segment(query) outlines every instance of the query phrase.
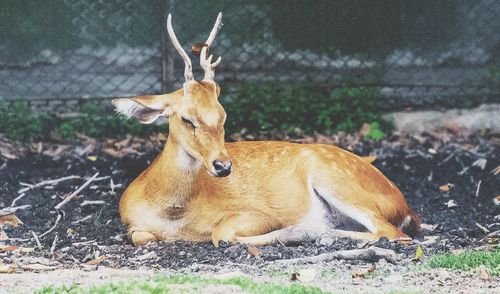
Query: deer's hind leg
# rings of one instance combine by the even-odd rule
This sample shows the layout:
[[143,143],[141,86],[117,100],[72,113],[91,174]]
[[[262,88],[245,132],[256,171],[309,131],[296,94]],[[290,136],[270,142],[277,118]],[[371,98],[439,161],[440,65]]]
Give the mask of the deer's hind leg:
[[408,236],[388,221],[380,212],[373,209],[369,209],[363,206],[363,199],[355,196],[347,197],[338,197],[330,190],[319,188],[315,188],[317,195],[325,200],[330,205],[340,212],[343,216],[353,220],[365,227],[367,232],[334,229],[332,233],[340,237],[348,237],[360,240],[377,240],[381,237],[386,237],[390,239],[408,238]]

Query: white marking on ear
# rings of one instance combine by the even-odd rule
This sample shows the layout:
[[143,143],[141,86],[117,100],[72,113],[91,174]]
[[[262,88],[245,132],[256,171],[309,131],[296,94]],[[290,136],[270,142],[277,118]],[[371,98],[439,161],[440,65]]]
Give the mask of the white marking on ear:
[[370,232],[374,233],[378,232],[375,226],[368,216],[363,212],[356,208],[344,203],[329,191],[326,189],[318,188],[314,188],[317,192],[322,198],[341,212],[349,217],[354,220],[366,227]]
[[140,104],[131,99],[125,98],[120,99],[114,99],[112,102],[115,107],[117,112],[123,114],[129,118],[137,118],[140,122],[145,124],[149,124],[155,121],[159,117],[163,115],[160,105],[153,104],[147,107]]
[[112,102],[115,107],[116,111],[117,112],[126,116],[129,118],[133,117],[133,113],[137,112],[138,108],[143,108],[145,107],[141,105],[130,99],[124,98],[120,99],[114,99]]
[[177,159],[179,166],[183,169],[188,171],[192,171],[197,170],[200,166],[200,162],[195,158],[189,154],[181,147],[179,149],[179,153]]

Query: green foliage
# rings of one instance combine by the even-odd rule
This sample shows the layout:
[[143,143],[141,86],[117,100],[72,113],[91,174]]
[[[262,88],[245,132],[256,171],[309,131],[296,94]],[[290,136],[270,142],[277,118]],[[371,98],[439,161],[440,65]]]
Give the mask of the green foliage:
[[495,102],[500,102],[500,66],[491,66],[489,70],[487,77],[489,83],[494,91],[496,91],[496,95]]
[[44,114],[39,114],[33,115],[26,102],[15,102],[9,107],[7,104],[0,101],[0,133],[5,133],[7,137],[16,140],[22,140],[24,141],[29,140],[35,137],[44,137],[48,135],[51,118]]
[[[245,84],[236,90],[234,94],[223,95],[222,102],[228,114],[228,119],[226,125],[226,133],[237,132],[244,128],[250,131],[262,131],[266,132],[279,131],[291,131],[298,127],[307,133],[320,132],[318,133],[332,134],[339,131],[356,132],[364,123],[381,122],[379,98],[379,88],[351,88],[346,86],[330,91],[319,88],[311,88],[286,84],[272,83],[263,84]],[[379,136],[379,132],[373,136]]]
[[60,118],[36,112],[30,109],[26,102],[14,102],[10,107],[5,103],[0,103],[0,133],[4,133],[8,137],[15,140],[30,141],[50,138],[62,140],[71,140],[75,139],[77,133],[82,133],[92,137],[100,138],[109,137],[119,137],[128,134],[139,136],[145,136],[157,132],[165,131],[165,127],[154,125],[146,126],[141,124],[134,120],[129,120],[124,117],[113,114],[107,109],[100,104],[88,102],[80,106],[80,110],[81,116],[74,118]]
[[[51,287],[47,287],[35,292],[38,294],[61,293],[176,293],[180,292],[187,293],[202,293],[206,290],[208,285],[234,285],[239,287],[246,292],[253,293],[325,293],[318,288],[296,284],[288,286],[277,285],[265,283],[258,283],[248,278],[217,279],[183,275],[177,275],[168,277],[158,277],[151,279],[140,281],[116,283],[107,284],[84,289],[80,287],[61,287],[57,288]],[[186,285],[186,287],[176,287],[173,285]]]
[[[378,140],[384,136],[380,122],[379,90],[375,88],[355,88],[343,87],[329,91],[325,89],[270,83],[262,84],[245,84],[231,94],[223,95],[222,102],[228,114],[228,119],[225,126],[227,135],[246,129],[250,132],[260,132],[271,134],[281,131],[293,131],[298,128],[309,134],[316,132],[327,134],[343,131],[351,133],[357,131],[365,123],[371,123],[371,130],[364,138]],[[110,109],[94,102],[88,102],[80,106],[79,116],[71,118],[62,118],[39,113],[30,109],[26,102],[15,102],[9,108],[4,104],[0,105],[0,133],[4,133],[11,139],[29,141],[50,138],[61,140],[73,140],[79,132],[95,138],[118,137],[130,134],[137,136],[145,136],[157,132],[165,132],[167,127],[158,125],[143,125],[132,119],[128,119],[111,113]]]
[[429,261],[424,265],[429,268],[442,268],[467,271],[475,271],[479,266],[484,265],[492,276],[500,276],[500,250],[497,250],[491,251],[472,251],[456,254],[448,253],[431,257]]
[[364,134],[364,139],[366,140],[370,139],[375,140],[379,140],[383,138],[385,134],[380,128],[380,123],[378,122],[374,122],[370,124],[370,128],[369,132],[365,135]]

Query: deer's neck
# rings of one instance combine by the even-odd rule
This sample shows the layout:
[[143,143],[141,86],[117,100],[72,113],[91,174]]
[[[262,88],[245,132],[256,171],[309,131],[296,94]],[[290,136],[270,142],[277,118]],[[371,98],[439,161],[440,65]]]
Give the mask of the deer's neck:
[[169,136],[163,151],[158,158],[155,165],[154,176],[161,188],[160,194],[164,197],[164,201],[167,201],[173,205],[182,205],[193,195],[197,193],[198,189],[198,180],[202,171],[201,163],[188,154],[172,136]]

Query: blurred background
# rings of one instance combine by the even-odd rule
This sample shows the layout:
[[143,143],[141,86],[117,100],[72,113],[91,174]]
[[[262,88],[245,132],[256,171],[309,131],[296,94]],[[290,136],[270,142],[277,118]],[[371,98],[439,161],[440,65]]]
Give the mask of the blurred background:
[[[218,12],[222,10],[224,26],[217,37],[212,52],[223,57],[215,77],[223,86],[223,101],[231,110],[230,115],[242,117],[241,121],[228,121],[228,127],[238,131],[246,120],[251,128],[263,130],[300,128],[328,133],[357,130],[363,123],[378,120],[372,116],[331,118],[360,106],[350,100],[359,99],[364,112],[375,113],[411,109],[470,108],[483,103],[500,101],[500,2],[492,0],[470,1],[415,1],[317,0],[312,6],[310,1],[243,1],[235,0],[197,1],[162,0],[141,1],[137,0],[71,0],[61,1],[39,0],[2,0],[0,10],[0,97],[6,105],[12,105],[13,101],[24,101],[33,109],[57,113],[73,111],[89,100],[108,103],[110,98],[169,92],[181,87],[183,63],[166,38],[166,17],[169,12],[173,14],[174,28],[181,43],[187,50],[194,43],[206,40]],[[299,118],[308,114],[316,118],[299,122],[288,121],[287,117]],[[335,104],[347,106],[320,113]],[[279,122],[261,117],[277,116]],[[196,75],[197,58],[192,56]],[[244,108],[255,110],[251,116]],[[268,109],[271,102],[277,107]]]

